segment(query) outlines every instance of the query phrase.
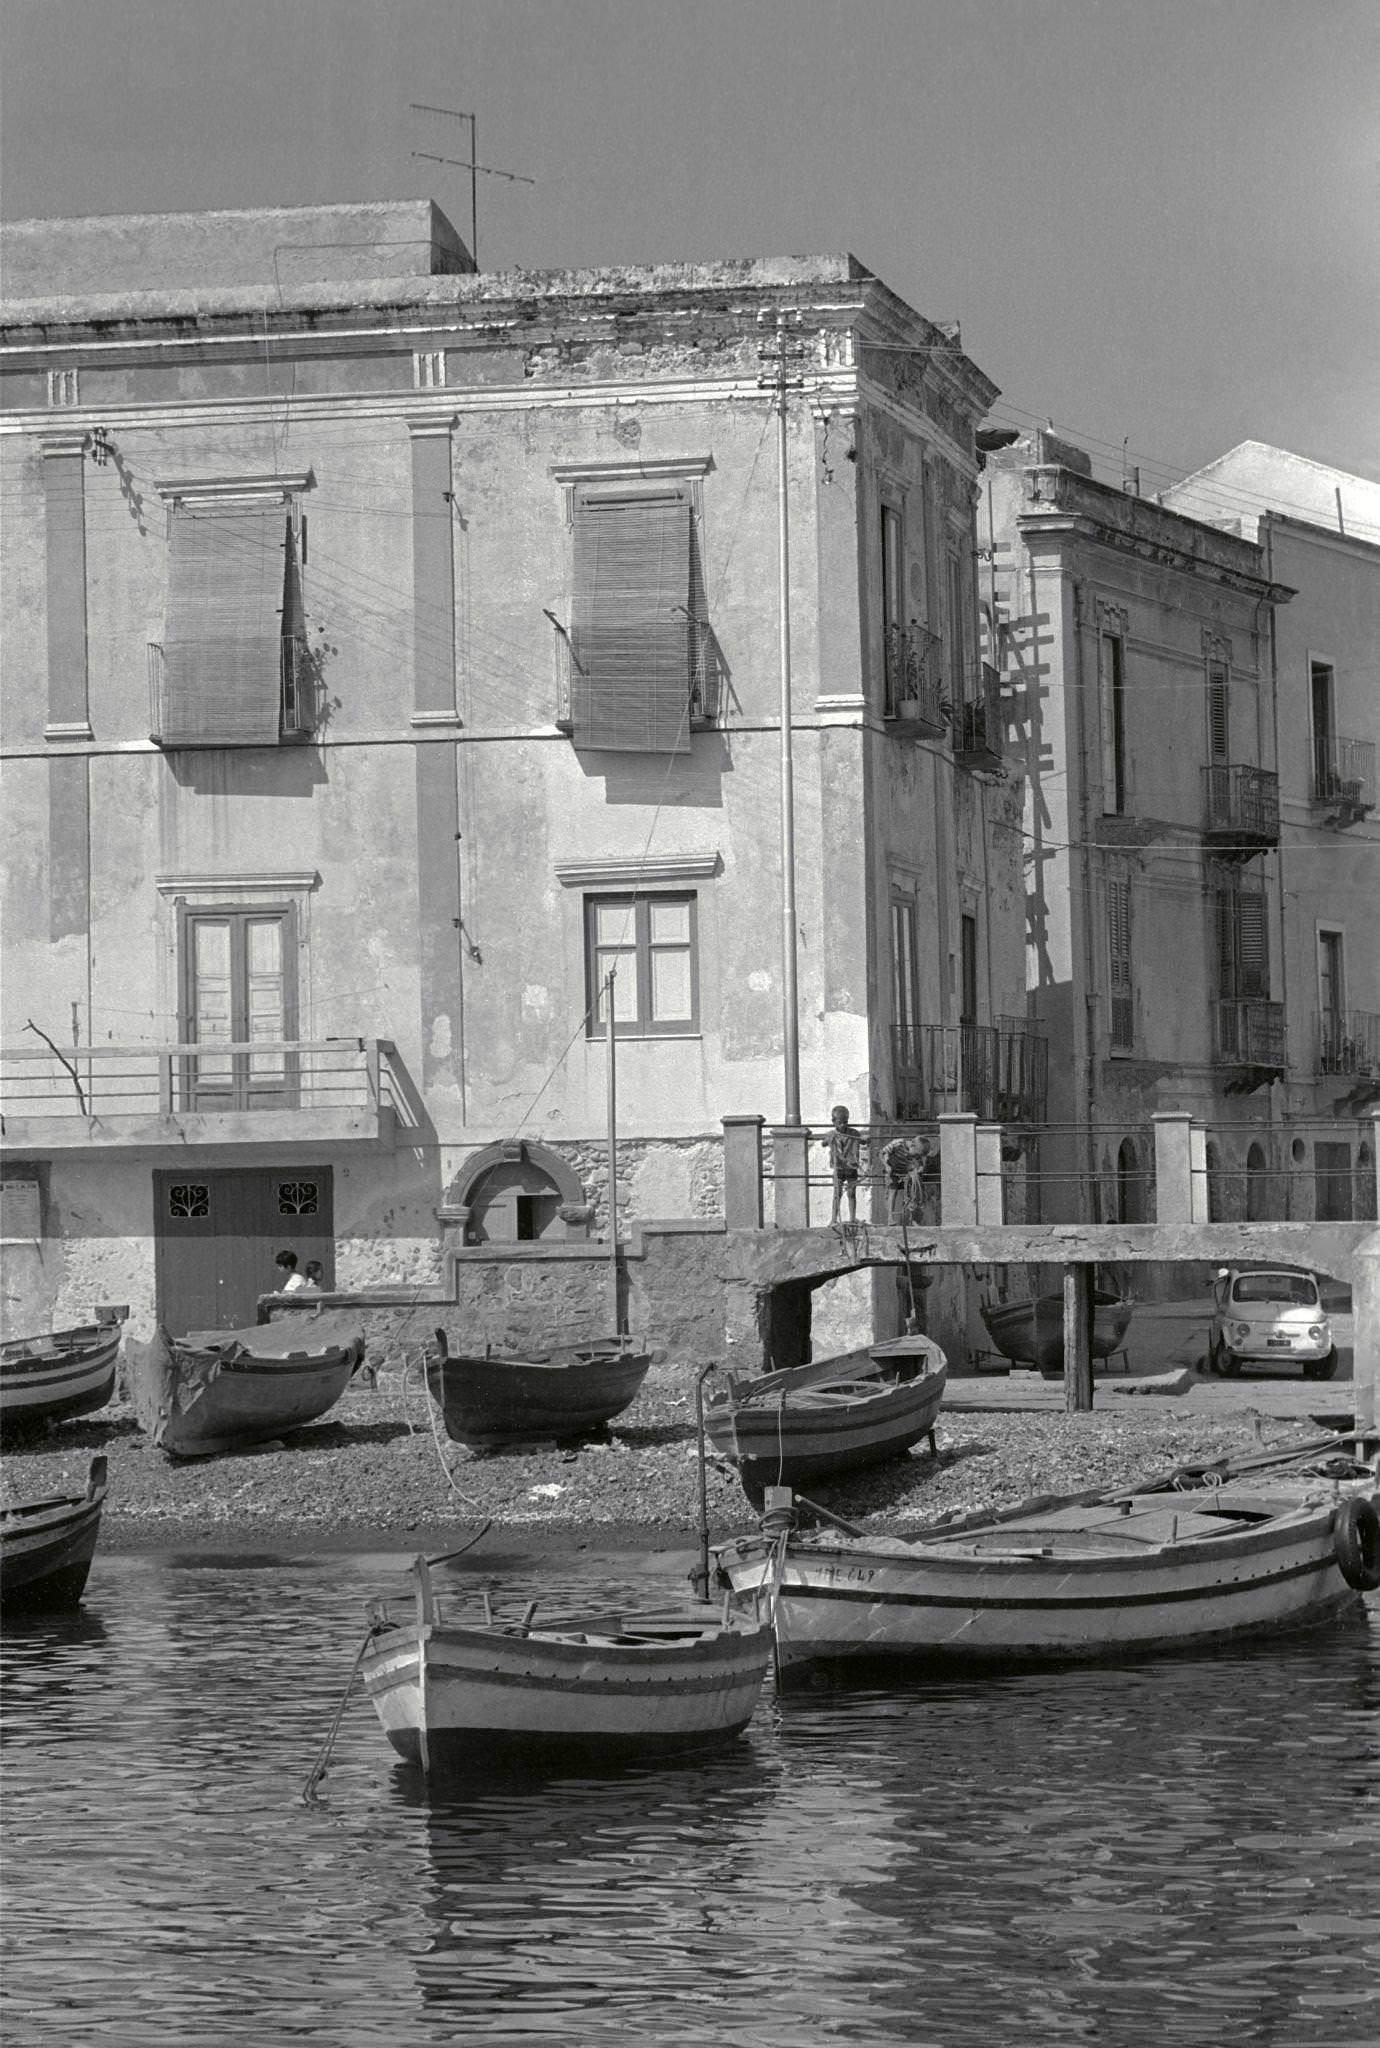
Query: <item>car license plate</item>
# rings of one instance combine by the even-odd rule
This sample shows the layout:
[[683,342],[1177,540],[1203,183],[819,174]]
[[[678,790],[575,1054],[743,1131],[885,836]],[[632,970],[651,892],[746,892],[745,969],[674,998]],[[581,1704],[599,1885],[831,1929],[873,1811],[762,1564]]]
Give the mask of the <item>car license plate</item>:
[[1270,1335],[1267,1341],[1270,1348],[1288,1349],[1292,1347],[1292,1339],[1286,1335]]

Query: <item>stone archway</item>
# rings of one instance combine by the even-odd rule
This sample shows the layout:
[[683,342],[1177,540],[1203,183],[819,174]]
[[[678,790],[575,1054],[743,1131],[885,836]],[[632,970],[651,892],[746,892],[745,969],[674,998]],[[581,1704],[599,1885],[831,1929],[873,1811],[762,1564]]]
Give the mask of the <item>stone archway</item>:
[[518,1140],[489,1146],[476,1153],[455,1177],[445,1199],[448,1219],[463,1223],[462,1240],[465,1244],[524,1242],[586,1235],[589,1213],[582,1184],[562,1155],[542,1144]]

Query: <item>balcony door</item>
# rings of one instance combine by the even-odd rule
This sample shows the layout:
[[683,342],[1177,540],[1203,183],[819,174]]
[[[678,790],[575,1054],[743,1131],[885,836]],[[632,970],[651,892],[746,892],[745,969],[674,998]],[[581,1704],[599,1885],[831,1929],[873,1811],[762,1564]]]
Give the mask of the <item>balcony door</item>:
[[182,1108],[203,1113],[293,1107],[297,1097],[297,1061],[281,1047],[297,1035],[295,919],[292,907],[184,911],[181,924],[182,1042],[201,1046],[262,1044],[264,1051],[206,1052],[184,1060],[179,1092]]

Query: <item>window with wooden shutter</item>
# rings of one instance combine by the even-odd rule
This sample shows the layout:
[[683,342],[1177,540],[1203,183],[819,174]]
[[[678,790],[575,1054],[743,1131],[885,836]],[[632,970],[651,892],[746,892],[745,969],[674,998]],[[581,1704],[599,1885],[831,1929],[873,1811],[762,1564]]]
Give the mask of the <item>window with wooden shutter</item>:
[[1227,663],[1210,660],[1207,675],[1207,733],[1209,761],[1213,763],[1226,763],[1229,759],[1229,675]]
[[1130,1050],[1134,1043],[1134,996],[1131,955],[1130,881],[1111,879],[1106,884],[1110,1003],[1110,1042],[1113,1049]]
[[1219,997],[1235,1000],[1269,997],[1269,965],[1267,899],[1262,891],[1242,889],[1231,884],[1220,884],[1213,893],[1213,921]]
[[689,750],[692,702],[700,676],[704,624],[695,571],[693,511],[688,489],[611,492],[585,488],[575,495],[571,713],[575,745],[589,749],[673,754]]
[[1126,805],[1126,761],[1124,683],[1124,642],[1119,635],[1103,633],[1098,639],[1103,785],[1103,811],[1108,814],[1122,814]]
[[[170,519],[167,612],[155,698],[155,736],[164,746],[276,744],[283,733],[285,651],[300,642],[300,584],[294,528],[280,498],[271,502],[175,506]],[[299,684],[298,663],[292,661],[294,691]]]

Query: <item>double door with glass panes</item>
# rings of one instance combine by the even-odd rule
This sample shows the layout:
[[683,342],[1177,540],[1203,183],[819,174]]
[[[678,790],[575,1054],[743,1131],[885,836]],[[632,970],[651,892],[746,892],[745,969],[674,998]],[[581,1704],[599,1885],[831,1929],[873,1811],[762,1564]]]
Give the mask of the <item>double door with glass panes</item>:
[[219,1044],[251,1049],[182,1055],[178,1080],[179,1107],[192,1112],[294,1107],[299,1085],[299,1060],[284,1044],[296,1037],[295,921],[291,908],[241,909],[184,911],[181,928],[183,1043],[212,1048]]

